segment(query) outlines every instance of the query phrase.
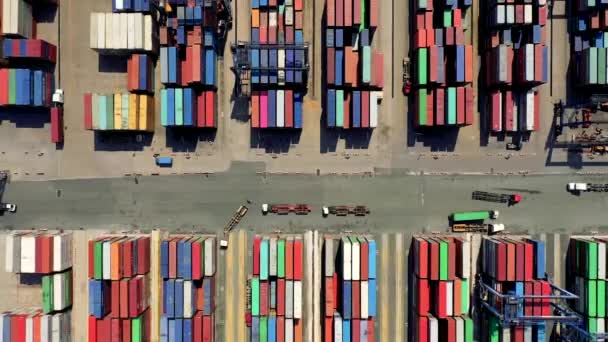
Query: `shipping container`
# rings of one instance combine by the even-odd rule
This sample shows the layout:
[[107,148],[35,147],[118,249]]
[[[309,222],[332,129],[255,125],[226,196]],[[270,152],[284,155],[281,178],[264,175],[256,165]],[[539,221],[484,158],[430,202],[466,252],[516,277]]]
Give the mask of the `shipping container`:
[[110,53],[136,51],[142,51],[154,53],[158,44],[158,36],[155,32],[152,17],[141,13],[98,13],[94,12],[90,14],[90,48],[102,53]]

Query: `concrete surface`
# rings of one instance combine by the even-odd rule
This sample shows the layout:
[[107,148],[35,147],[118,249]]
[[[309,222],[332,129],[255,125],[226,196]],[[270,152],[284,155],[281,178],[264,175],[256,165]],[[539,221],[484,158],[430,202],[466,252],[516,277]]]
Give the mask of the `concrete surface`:
[[[389,0],[380,7],[381,26],[375,34],[373,46],[385,53],[384,81],[385,85],[379,127],[371,133],[337,132],[326,130],[322,124],[322,48],[324,0],[305,1],[305,40],[309,42],[311,68],[308,93],[305,99],[304,128],[300,133],[279,132],[261,133],[249,130],[247,101],[235,101],[233,94],[235,79],[230,69],[232,62],[230,43],[249,39],[250,14],[248,2],[233,1],[234,27],[229,33],[223,56],[218,63],[219,127],[217,131],[164,130],[157,119],[155,134],[142,136],[140,141],[132,134],[101,134],[83,130],[83,93],[88,92],[108,93],[126,88],[126,59],[119,57],[102,57],[89,48],[89,14],[94,11],[110,11],[111,1],[84,0],[80,1],[61,1],[58,9],[40,11],[38,28],[39,36],[60,46],[59,61],[56,68],[57,86],[65,89],[65,144],[59,147],[49,143],[49,125],[47,116],[33,114],[21,109],[17,112],[0,112],[0,166],[11,170],[14,178],[24,180],[117,177],[127,174],[176,174],[225,171],[236,161],[263,162],[265,171],[299,173],[347,173],[370,172],[376,168],[434,172],[487,172],[491,169],[502,172],[557,172],[566,173],[583,168],[600,173],[608,162],[603,156],[592,160],[559,150],[553,150],[550,143],[553,102],[567,97],[569,81],[565,74],[569,61],[569,49],[567,36],[566,1],[555,1],[553,16],[547,25],[550,53],[550,82],[540,87],[542,118],[542,128],[520,152],[506,154],[503,137],[485,139],[480,124],[483,113],[476,116],[474,125],[452,132],[423,136],[411,129],[406,98],[401,93],[401,62],[409,53],[409,22],[410,1]],[[479,55],[479,0],[467,13],[467,39],[474,42],[475,53]],[[173,169],[159,169],[154,165],[153,154],[172,155],[175,160]],[[477,76],[481,61],[476,58]],[[159,76],[155,89],[160,90]],[[157,95],[156,104],[159,109],[160,99]]]

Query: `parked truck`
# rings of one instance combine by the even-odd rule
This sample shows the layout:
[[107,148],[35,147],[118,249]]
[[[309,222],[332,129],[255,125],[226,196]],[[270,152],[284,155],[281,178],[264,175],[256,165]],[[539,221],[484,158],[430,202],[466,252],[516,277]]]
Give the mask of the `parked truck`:
[[582,183],[568,183],[567,188],[568,191],[572,193],[591,192],[608,192],[608,184],[602,184]]
[[506,203],[509,205],[513,205],[521,202],[522,196],[519,194],[508,194],[496,193],[480,191],[474,191],[472,194],[472,199],[475,200],[486,201],[491,202],[502,203]]
[[366,216],[371,212],[367,206],[360,205],[355,206],[322,206],[322,213],[325,218],[330,215],[342,216],[346,216],[350,214],[356,216]]
[[461,233],[471,233],[473,232],[486,233],[490,235],[495,234],[501,232],[505,230],[504,224],[486,224],[464,223],[457,224],[452,224],[452,232]]
[[453,223],[463,223],[468,222],[483,221],[487,219],[497,219],[499,215],[499,211],[490,210],[492,211],[481,211],[461,212],[457,212],[452,214],[451,218]]
[[306,204],[297,204],[293,205],[289,204],[262,204],[262,213],[265,215],[272,213],[280,215],[287,215],[292,212],[298,215],[306,215],[310,213],[311,209],[310,205]]

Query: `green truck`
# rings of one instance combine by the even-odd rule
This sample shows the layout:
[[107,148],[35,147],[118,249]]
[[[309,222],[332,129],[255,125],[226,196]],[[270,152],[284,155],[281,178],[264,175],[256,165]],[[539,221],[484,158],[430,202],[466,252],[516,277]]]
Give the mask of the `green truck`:
[[453,223],[467,222],[476,221],[483,221],[489,219],[497,219],[499,215],[499,211],[473,211],[469,212],[459,212],[453,213],[451,218]]

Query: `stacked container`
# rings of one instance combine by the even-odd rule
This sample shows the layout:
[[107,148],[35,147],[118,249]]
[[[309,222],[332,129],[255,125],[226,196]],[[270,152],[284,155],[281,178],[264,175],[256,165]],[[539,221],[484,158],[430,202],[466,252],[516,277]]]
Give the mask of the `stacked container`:
[[154,0],[112,0],[112,8],[113,12],[132,12],[130,11],[139,12],[150,12],[158,5],[158,1]]
[[598,87],[606,86],[608,65],[607,57],[608,39],[608,17],[606,16],[607,4],[603,1],[579,1],[573,3],[572,8],[573,14],[571,36],[572,58],[576,72],[575,79],[577,79],[579,85],[585,86]]
[[124,130],[127,131],[154,131],[154,99],[151,95],[128,93],[120,93],[105,95],[88,93],[84,95],[84,109],[85,129],[89,130],[102,131]]
[[160,41],[162,46],[160,51],[161,81],[166,87],[161,93],[161,124],[166,127],[182,127],[216,128],[218,107],[217,98],[217,57],[216,53],[217,43],[216,31],[217,21],[216,14],[218,10],[216,1],[198,1],[168,1],[174,10],[169,14],[166,25],[160,28]]
[[567,281],[567,289],[573,293],[579,296],[579,300],[571,302],[570,306],[584,318],[586,330],[590,333],[603,333],[607,332],[606,321],[608,317],[606,300],[607,290],[606,284],[608,280],[606,269],[607,256],[607,248],[608,238],[604,237],[595,237],[587,236],[585,237],[574,237],[570,239],[566,265],[568,274]]
[[179,341],[214,341],[214,333],[215,323],[214,312],[216,244],[214,237],[190,236],[164,239],[161,243],[161,276],[163,280],[162,295],[162,311],[160,331],[160,342]]
[[378,126],[379,102],[382,98],[384,58],[382,52],[372,50],[372,42],[379,23],[378,12],[379,0],[326,0],[326,12],[325,43],[326,49],[325,60],[326,68],[325,78],[327,87],[325,106],[326,124],[328,128],[356,129],[361,128],[374,128]]
[[41,276],[42,290],[41,309],[18,309],[0,313],[0,341],[8,341],[36,340],[40,341],[65,340],[70,340],[71,331],[72,281],[72,235],[68,233],[46,233],[17,232],[6,235],[5,244],[5,272],[24,274],[36,274]]
[[375,240],[362,237],[346,236],[338,240],[326,236],[324,246],[324,277],[323,282],[324,306],[324,341],[374,341],[375,332],[376,302],[376,245]]
[[40,39],[12,39],[6,38],[2,43],[2,57],[8,59],[34,59],[46,61],[55,64],[57,55],[57,50],[56,46]]
[[472,0],[456,1],[449,0],[443,1],[421,0],[416,2],[416,24],[412,41],[415,48],[413,78],[417,88],[414,92],[415,102],[415,122],[418,127],[453,126],[464,126],[473,124],[474,102],[475,91],[471,85],[474,75],[474,64],[473,47],[470,43],[469,15],[471,8]]
[[253,274],[249,280],[249,289],[250,293],[248,305],[251,311],[252,320],[251,325],[251,341],[291,341],[300,342],[303,338],[303,261],[304,245],[301,236],[284,238],[278,237],[269,237],[255,236],[253,250]]
[[[511,293],[518,295],[552,295],[551,284],[546,280],[545,267],[545,245],[542,241],[525,238],[503,236],[505,237],[484,237],[482,243],[482,275],[484,282],[500,293],[504,294]],[[530,340],[539,341],[545,341],[545,323],[538,323],[502,326],[495,316],[486,312],[488,319],[483,321],[482,332],[484,341],[496,341],[512,339],[516,341]],[[552,316],[552,308],[549,299],[526,299],[523,306],[520,306],[517,313],[519,317],[532,316]],[[490,294],[489,303],[501,313],[503,310],[503,300]]]
[[146,236],[113,236],[103,237],[89,241],[88,249],[89,259],[89,310],[88,331],[89,341],[148,341],[150,316],[149,301],[150,238]]
[[20,106],[43,107],[50,107],[52,100],[52,95],[54,91],[54,78],[53,74],[43,70],[25,69],[14,69],[0,69],[0,106]]
[[251,68],[251,128],[262,129],[272,128],[277,129],[291,128],[302,129],[303,100],[307,84],[307,73],[304,68],[308,65],[303,30],[304,16],[303,7],[304,0],[251,0],[251,47],[248,51],[249,64]]
[[485,83],[488,87],[488,99],[487,103],[489,128],[493,132],[526,132],[539,130],[540,122],[540,105],[537,86],[548,81],[548,49],[546,45],[546,30],[545,26],[548,14],[546,0],[532,1],[519,0],[507,2],[498,0],[487,1],[486,11],[487,27],[490,39],[486,42],[485,61]]
[[25,38],[33,38],[35,34],[35,22],[32,15],[32,9],[30,4],[23,0],[4,0],[0,3],[1,7],[0,34],[7,36],[17,36]]
[[464,237],[458,237],[434,235],[432,236],[416,236],[412,238],[411,252],[411,259],[414,268],[409,277],[410,299],[410,322],[413,334],[413,341],[436,341],[444,339],[454,338],[458,341],[473,341],[474,333],[473,321],[469,316],[471,297],[471,243]]
[[158,35],[156,29],[156,25],[152,16],[141,13],[99,13],[95,12],[90,14],[90,48],[104,54],[113,54],[128,53],[132,51],[142,51],[148,53],[157,53],[158,43]]
[[128,85],[128,91],[135,93],[154,93],[154,67],[152,59],[149,55],[141,54],[132,54],[129,58],[127,65]]

